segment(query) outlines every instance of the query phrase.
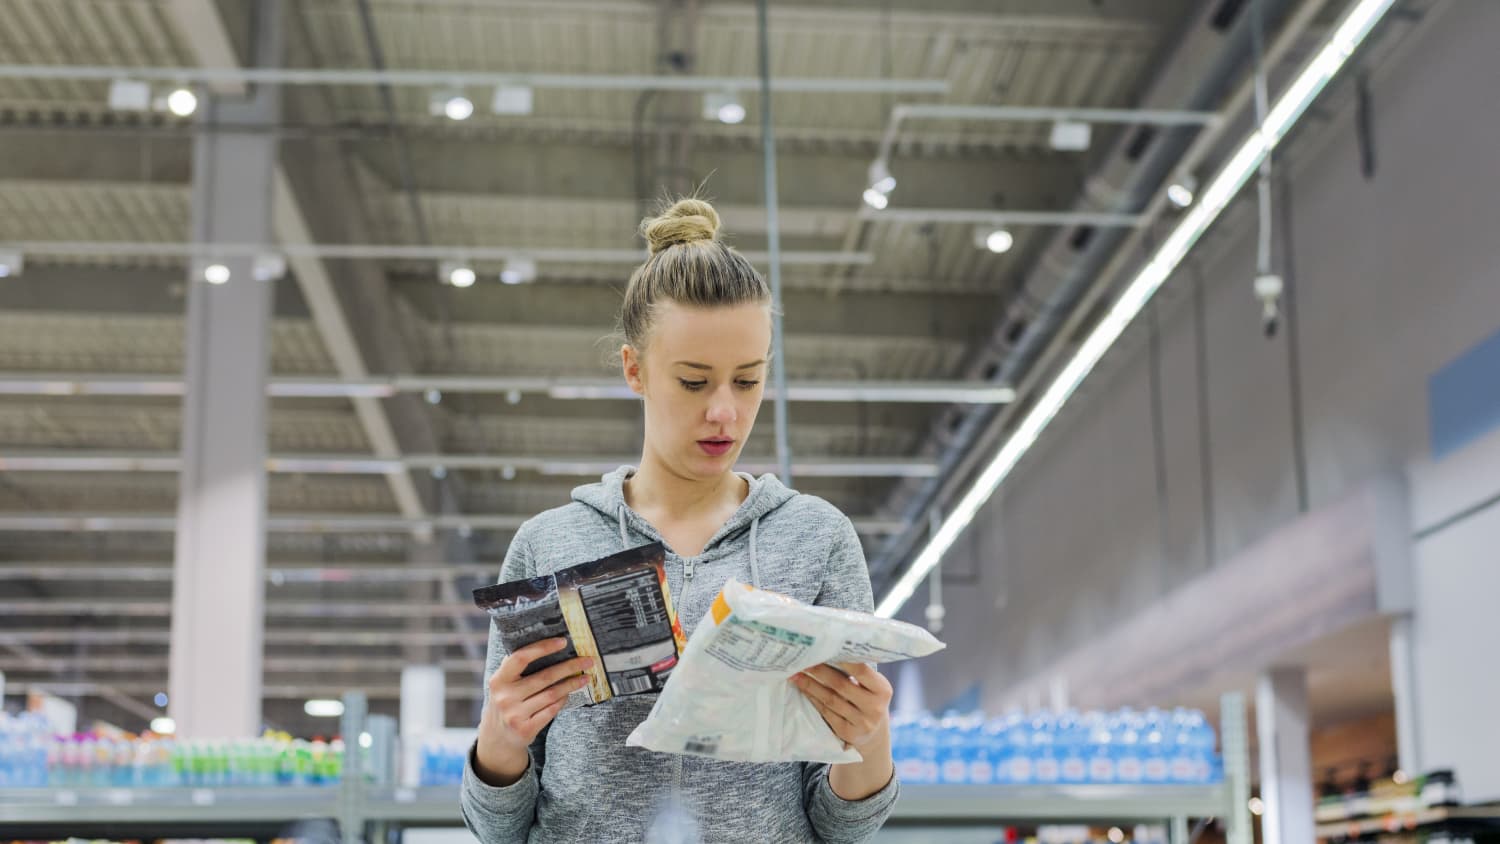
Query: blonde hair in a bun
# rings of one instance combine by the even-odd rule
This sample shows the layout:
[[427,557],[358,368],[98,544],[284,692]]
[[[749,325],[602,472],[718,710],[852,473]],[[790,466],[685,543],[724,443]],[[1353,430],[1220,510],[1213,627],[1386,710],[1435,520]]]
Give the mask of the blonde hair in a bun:
[[698,307],[733,306],[743,304],[772,304],[771,288],[745,257],[718,239],[722,221],[710,202],[696,198],[683,198],[671,204],[657,216],[643,220],[640,227],[651,251],[647,260],[632,273],[625,292],[619,323],[619,333],[625,342],[643,351],[653,328],[655,307],[667,301]]
[[652,256],[675,245],[694,243],[701,241],[716,241],[721,227],[719,215],[709,203],[699,199],[690,198],[677,201],[660,215],[641,221],[641,232],[647,241]]

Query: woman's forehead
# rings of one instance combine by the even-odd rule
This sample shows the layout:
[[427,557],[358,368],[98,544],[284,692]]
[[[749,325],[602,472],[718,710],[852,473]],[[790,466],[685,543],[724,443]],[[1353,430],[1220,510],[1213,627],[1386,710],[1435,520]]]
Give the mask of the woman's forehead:
[[693,307],[670,303],[657,312],[650,345],[672,363],[686,360],[717,366],[726,364],[733,367],[763,358],[769,346],[771,330],[767,309],[759,304],[711,307]]

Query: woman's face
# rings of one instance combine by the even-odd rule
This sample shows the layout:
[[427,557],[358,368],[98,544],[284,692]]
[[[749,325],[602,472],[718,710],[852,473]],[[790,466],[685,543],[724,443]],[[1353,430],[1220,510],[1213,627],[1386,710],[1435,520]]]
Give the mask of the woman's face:
[[753,428],[763,397],[771,339],[771,323],[767,307],[757,304],[705,308],[666,303],[657,309],[655,324],[643,356],[628,344],[623,350],[625,378],[633,390],[644,397],[646,449],[670,471],[683,478],[708,479],[732,470]]

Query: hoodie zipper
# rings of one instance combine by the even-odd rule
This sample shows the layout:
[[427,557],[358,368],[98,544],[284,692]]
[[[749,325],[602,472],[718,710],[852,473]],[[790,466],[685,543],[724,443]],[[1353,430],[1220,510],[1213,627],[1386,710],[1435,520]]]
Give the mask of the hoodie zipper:
[[[673,798],[687,803],[682,794],[684,767],[684,758],[680,755],[676,755],[674,759],[673,786]],[[685,607],[688,590],[694,573],[695,563],[694,558],[683,558],[684,576],[682,593],[677,602],[677,607]]]

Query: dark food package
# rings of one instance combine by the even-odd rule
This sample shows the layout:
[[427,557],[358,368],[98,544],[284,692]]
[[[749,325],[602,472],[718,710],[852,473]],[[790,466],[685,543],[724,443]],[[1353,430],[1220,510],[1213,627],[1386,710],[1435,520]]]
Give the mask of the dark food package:
[[685,637],[672,605],[665,572],[665,548],[659,541],[565,569],[550,575],[484,587],[473,592],[475,604],[490,613],[507,654],[545,638],[567,637],[568,648],[533,662],[524,673],[528,675],[577,656],[595,656],[595,666],[590,670],[589,703],[599,703],[616,696],[661,691],[685,645]]

